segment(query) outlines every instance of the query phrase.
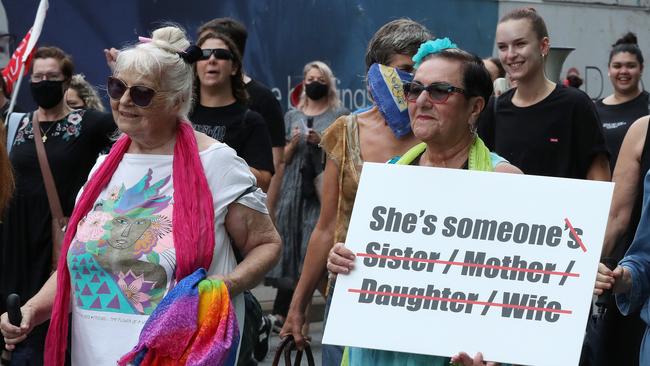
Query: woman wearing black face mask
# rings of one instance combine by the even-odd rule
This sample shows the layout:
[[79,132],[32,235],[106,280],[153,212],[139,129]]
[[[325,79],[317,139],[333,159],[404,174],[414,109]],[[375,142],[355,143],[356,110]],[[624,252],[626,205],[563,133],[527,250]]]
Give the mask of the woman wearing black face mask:
[[350,112],[341,106],[335,84],[335,78],[329,66],[319,60],[307,63],[303,70],[303,90],[297,109],[287,112],[285,116],[285,125],[287,129],[287,143],[285,147],[285,167],[280,197],[276,214],[276,224],[283,241],[283,258],[269,276],[269,283],[277,287],[278,291],[273,311],[281,319],[286,316],[295,284],[298,278],[308,241],[319,215],[320,209],[318,182],[318,176],[323,170],[323,153],[319,146],[321,133],[337,118]]
[[[29,86],[34,100],[38,106],[36,110],[22,116],[12,115],[20,119],[13,141],[10,158],[15,174],[15,193],[2,217],[0,227],[0,312],[5,312],[6,296],[16,292],[23,299],[29,299],[41,288],[51,273],[53,244],[52,231],[52,217],[44,182],[36,153],[35,134],[40,132],[40,139],[45,151],[63,213],[66,217],[71,214],[78,191],[86,180],[99,152],[109,147],[116,127],[111,115],[94,111],[71,110],[63,98],[73,73],[73,64],[69,55],[55,47],[41,47],[35,52]],[[36,365],[42,364],[43,347],[47,328],[46,324],[35,329],[19,351],[14,352],[13,358],[17,364]]]

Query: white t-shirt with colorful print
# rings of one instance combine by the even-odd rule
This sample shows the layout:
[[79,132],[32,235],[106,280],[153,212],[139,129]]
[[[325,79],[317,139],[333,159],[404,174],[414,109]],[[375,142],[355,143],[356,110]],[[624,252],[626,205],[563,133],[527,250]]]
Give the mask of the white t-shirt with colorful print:
[[[143,325],[164,296],[174,286],[175,257],[172,222],[173,206],[172,155],[125,154],[110,182],[96,201],[93,210],[81,221],[68,253],[68,263],[72,284],[72,365],[115,365],[117,360],[136,345]],[[200,154],[212,196],[215,213],[215,247],[209,275],[226,274],[233,270],[237,263],[224,223],[228,205],[236,202],[266,214],[265,194],[255,186],[256,182],[247,165],[226,144],[216,143]],[[241,332],[244,320],[244,303],[241,295],[233,299]],[[105,157],[99,157],[93,171],[103,162]]]

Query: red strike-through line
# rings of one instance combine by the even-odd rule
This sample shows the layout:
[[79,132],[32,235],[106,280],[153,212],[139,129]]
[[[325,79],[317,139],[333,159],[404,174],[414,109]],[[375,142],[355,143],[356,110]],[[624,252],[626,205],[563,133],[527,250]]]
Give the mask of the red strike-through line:
[[586,247],[583,243],[581,239],[576,232],[574,228],[570,222],[568,218],[565,218],[565,222],[568,227],[576,240],[579,244],[584,253],[585,252],[587,251]]
[[398,297],[414,298],[437,301],[462,303],[487,306],[504,307],[509,308],[529,310],[565,314],[572,314],[572,310],[567,310],[547,308],[532,307],[528,306],[487,302],[445,298],[420,295],[401,294],[401,293],[384,292],[356,289],[348,289],[349,292],[353,293],[368,294]]
[[551,271],[541,270],[522,268],[501,266],[482,264],[475,263],[455,262],[431,259],[411,258],[395,256],[388,256],[375,254],[361,253],[357,253],[357,256],[361,257],[382,258],[396,260],[402,260],[418,262],[433,263],[449,265],[454,265],[470,267],[490,268],[492,269],[507,270],[536,273],[572,277],[579,277],[580,274],[575,273]]

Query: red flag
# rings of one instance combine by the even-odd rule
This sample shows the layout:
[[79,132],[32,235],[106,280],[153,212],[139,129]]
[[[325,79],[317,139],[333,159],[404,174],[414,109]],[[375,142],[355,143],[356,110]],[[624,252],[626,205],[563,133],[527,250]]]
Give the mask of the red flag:
[[[2,77],[4,78],[8,94],[12,92],[14,84],[18,79],[23,57],[27,49],[27,45],[31,36],[32,29],[30,29],[13,54],[11,59],[7,65],[2,71]],[[35,48],[32,47],[25,64],[24,73],[25,75],[30,69],[32,59]]]

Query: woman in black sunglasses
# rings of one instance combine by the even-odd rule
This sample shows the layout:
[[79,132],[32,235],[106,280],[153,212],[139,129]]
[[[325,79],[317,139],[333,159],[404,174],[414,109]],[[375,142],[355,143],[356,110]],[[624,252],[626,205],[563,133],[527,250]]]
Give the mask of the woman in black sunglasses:
[[[57,268],[43,288],[21,308],[23,321],[21,328],[11,325],[5,312],[0,319],[0,328],[10,350],[21,342],[34,326],[50,320],[45,356],[47,365],[63,366],[70,318],[72,326],[72,360],[75,365],[113,365],[138,344],[138,336],[148,320],[165,318],[176,307],[173,324],[183,330],[166,337],[164,332],[145,332],[141,337],[147,337],[147,358],[171,357],[179,363],[180,356],[200,358],[204,364],[215,365],[238,350],[237,324],[240,332],[244,322],[244,302],[241,293],[257,284],[276,261],[280,250],[280,239],[267,213],[265,199],[247,165],[227,146],[193,129],[186,117],[192,105],[193,83],[193,62],[202,56],[198,47],[190,45],[183,31],[171,26],[155,30],[152,38],[120,52],[108,84],[112,113],[122,134],[109,153],[98,160],[78,199],[70,220]],[[206,342],[199,356],[194,351],[195,329],[204,329],[195,306],[181,305],[199,296],[202,304],[204,290],[222,299],[220,305],[211,300],[210,313],[225,316],[216,333],[225,335],[223,342]],[[207,277],[215,282],[194,283],[180,305],[169,292],[188,290],[186,279]],[[180,354],[161,344],[183,344]],[[238,264],[235,251],[244,257]],[[132,359],[121,359],[120,364],[130,363]]]
[[265,122],[261,115],[247,108],[248,98],[242,75],[242,59],[237,48],[231,39],[225,35],[209,32],[202,35],[196,44],[202,49],[201,56],[196,66],[196,89],[198,98],[190,116],[196,130],[202,132],[219,141],[226,143],[235,150],[240,157],[246,161],[255,177],[259,187],[266,191],[270,183],[271,177],[274,172],[270,136]]
[[[446,38],[424,43],[414,58],[416,70],[413,81],[405,85],[405,94],[413,133],[421,142],[402,156],[395,164],[489,171],[520,174],[520,170],[495,154],[491,153],[476,134],[476,122],[492,92],[492,81],[480,58],[458,48]],[[380,366],[417,365],[449,365],[449,359],[444,357],[402,353],[382,350],[353,348],[349,347],[348,360],[350,366],[371,364]],[[328,271],[335,274],[348,274],[353,269],[354,253],[337,242],[330,252],[327,264]],[[483,356],[479,353],[473,358],[462,352],[450,359],[457,365],[483,365]],[[489,361],[487,365],[495,365]]]
[[[61,207],[62,215],[66,217],[70,216],[77,196],[100,152],[109,150],[116,127],[111,114],[90,110],[71,110],[63,97],[71,82],[74,66],[70,56],[57,47],[40,47],[35,53],[28,85],[38,109],[29,113],[12,113],[8,118],[9,125],[16,124],[9,148],[11,164],[15,172],[16,188],[13,198],[0,220],[0,305],[0,312],[5,312],[6,296],[17,292],[24,300],[32,297],[43,285],[51,273],[60,245],[53,232],[52,217],[60,215],[52,211],[48,198]],[[23,356],[32,364],[41,364],[47,327],[38,327],[20,351],[14,354],[14,360],[18,363]],[[57,196],[48,197],[37,154],[37,143],[43,146],[49,167],[44,170],[51,173]]]

